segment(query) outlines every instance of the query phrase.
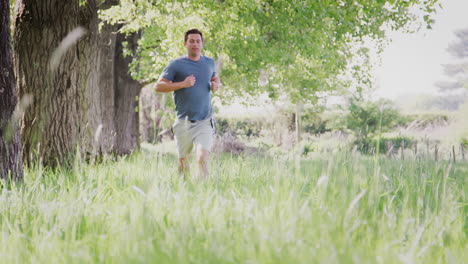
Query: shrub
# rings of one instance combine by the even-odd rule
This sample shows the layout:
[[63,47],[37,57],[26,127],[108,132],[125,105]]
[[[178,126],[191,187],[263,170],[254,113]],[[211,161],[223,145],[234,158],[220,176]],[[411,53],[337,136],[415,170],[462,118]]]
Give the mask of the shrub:
[[235,119],[229,119],[218,117],[216,119],[217,125],[217,129],[220,134],[228,133],[232,133],[237,136],[254,137],[259,137],[262,128],[266,125],[259,120],[245,118],[241,120]]
[[439,113],[430,114],[428,113],[424,113],[426,114],[410,115],[409,114],[408,119],[412,121],[408,123],[408,129],[424,129],[430,127],[447,126],[450,120],[449,116],[445,114]]
[[468,136],[467,138],[463,138],[461,139],[461,143],[464,147],[468,147]]
[[395,153],[400,150],[403,145],[405,149],[414,146],[415,140],[409,137],[399,136],[398,137],[386,138],[387,137],[375,138],[361,138],[357,139],[353,144],[357,146],[357,150],[365,154],[375,154],[378,145],[379,153],[381,154],[385,154],[389,152],[392,145],[393,147],[392,152]]
[[374,136],[378,132],[386,132],[400,125],[406,121],[404,117],[399,112],[391,101],[382,99],[381,100],[374,102],[353,101],[349,107],[349,114],[345,116],[345,120],[346,128],[352,131],[356,138],[363,139]]
[[331,130],[329,127],[329,121],[318,114],[316,113],[305,112],[305,113],[302,118],[303,130],[304,132],[316,135],[322,134]]

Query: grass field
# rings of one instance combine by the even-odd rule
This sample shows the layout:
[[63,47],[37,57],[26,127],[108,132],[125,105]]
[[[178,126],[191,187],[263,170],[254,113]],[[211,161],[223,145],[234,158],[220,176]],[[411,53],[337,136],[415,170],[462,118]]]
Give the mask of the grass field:
[[462,263],[468,259],[468,164],[427,161],[414,161],[378,160],[345,153],[302,162],[299,170],[293,161],[258,156],[241,156],[219,155],[212,159],[212,177],[207,181],[184,181],[177,175],[174,156],[144,151],[116,161],[106,161],[97,165],[89,165],[77,161],[72,171],[47,171],[38,167],[27,171],[24,183],[0,190],[0,263]]

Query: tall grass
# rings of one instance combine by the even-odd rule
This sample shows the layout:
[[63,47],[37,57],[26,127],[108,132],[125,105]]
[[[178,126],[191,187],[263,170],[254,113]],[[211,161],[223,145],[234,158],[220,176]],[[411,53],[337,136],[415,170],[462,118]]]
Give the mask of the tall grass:
[[397,161],[368,159],[345,153],[311,161],[303,161],[299,169],[293,161],[256,156],[215,155],[212,160],[212,175],[208,181],[185,181],[178,176],[174,156],[143,152],[115,161],[105,161],[97,166],[77,162],[72,171],[51,171],[38,167],[27,170],[24,182],[0,191],[0,263],[461,263],[468,259],[467,188],[468,165],[428,161]]

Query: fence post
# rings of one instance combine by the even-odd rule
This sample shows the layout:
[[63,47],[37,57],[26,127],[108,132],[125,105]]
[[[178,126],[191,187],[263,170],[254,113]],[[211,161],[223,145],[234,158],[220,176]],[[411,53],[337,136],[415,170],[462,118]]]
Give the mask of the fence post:
[[452,145],[453,162],[455,163],[456,162],[455,149],[454,145]]
[[460,148],[462,155],[462,160],[465,160],[464,145],[465,144],[461,144],[460,147]]
[[438,161],[438,146],[436,143],[435,148],[434,155],[435,161]]
[[400,145],[401,155],[401,159],[404,160],[404,148],[405,146],[404,141],[401,141],[401,147]]
[[414,147],[414,152],[415,158],[417,155],[417,149],[418,151],[417,147],[418,141],[416,141]]
[[426,157],[429,158],[430,156],[430,150],[429,141],[430,140],[426,139]]
[[393,151],[394,145],[389,141],[386,142],[387,152],[387,157],[392,157],[393,155]]

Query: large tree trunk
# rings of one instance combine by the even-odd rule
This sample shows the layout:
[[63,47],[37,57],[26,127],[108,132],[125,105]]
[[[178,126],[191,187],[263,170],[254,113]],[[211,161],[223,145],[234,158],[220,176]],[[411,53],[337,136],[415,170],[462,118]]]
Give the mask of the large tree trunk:
[[101,130],[95,134],[95,139],[97,143],[98,152],[103,153],[109,153],[113,151],[116,139],[114,116],[115,110],[115,95],[114,88],[115,84],[114,75],[114,62],[116,39],[117,26],[104,25],[99,33],[98,48],[97,65],[99,65],[98,74],[99,74],[98,93],[99,100],[97,102],[101,111]]
[[[83,42],[83,46],[89,45],[92,51],[87,54],[92,55],[84,62],[88,63],[86,68],[91,71],[86,87],[87,97],[92,99],[89,103],[89,107],[87,119],[83,120],[83,124],[87,124],[89,128],[90,138],[94,141],[90,145],[94,155],[98,155],[113,152],[116,140],[115,123],[114,117],[116,109],[115,102],[115,79],[114,77],[116,37],[119,26],[113,25],[103,24],[100,30],[98,28],[99,20],[96,11],[98,7],[89,5],[91,10],[84,13],[82,17],[86,17],[86,13],[93,16],[82,21],[82,24],[88,23],[87,25],[89,32],[89,41]],[[119,3],[119,0],[107,0],[99,5],[99,9],[106,9]]]
[[18,0],[16,12],[15,41],[16,71],[18,75],[20,95],[32,95],[32,103],[25,113],[23,120],[22,136],[26,158],[30,162],[39,156],[45,164],[54,166],[58,163],[66,163],[75,151],[75,147],[79,142],[79,136],[82,129],[80,123],[83,118],[80,86],[80,58],[85,57],[75,44],[62,52],[64,52],[55,69],[50,68],[49,62],[63,39],[71,32],[79,26],[78,22],[79,10],[78,0],[73,1],[51,0]]
[[115,61],[115,104],[116,108],[115,117],[116,137],[115,152],[118,154],[129,154],[134,148],[139,146],[139,127],[138,115],[136,111],[138,105],[137,98],[143,85],[132,79],[129,73],[129,65],[131,61],[131,56],[124,57],[123,52],[123,47],[122,42],[127,41],[128,43],[127,48],[135,53],[137,48],[137,42],[140,34],[134,33],[136,34],[131,34],[126,37],[121,34],[117,34]]
[[79,60],[80,65],[79,70],[80,77],[78,86],[80,95],[80,107],[79,112],[81,113],[80,128],[80,141],[79,139],[80,148],[88,154],[95,155],[99,149],[99,141],[97,138],[99,133],[102,117],[102,109],[100,106],[100,90],[98,86],[100,65],[98,63],[98,44],[99,40],[98,33],[98,24],[97,7],[95,1],[87,1],[87,4],[80,8],[78,24],[86,29],[87,34],[76,44],[80,55]]
[[13,69],[13,65],[10,34],[10,17],[9,0],[0,0],[0,178],[5,179],[9,177],[14,180],[18,179],[22,179],[23,174],[21,145],[19,131],[18,120],[15,120],[14,115],[15,108],[18,102],[15,77]]
[[[86,8],[82,8],[80,24],[86,27],[88,34],[79,42],[79,47],[84,55],[80,60],[80,70],[84,78],[81,78],[82,96],[82,104],[84,116],[81,122],[81,126],[84,127],[81,144],[84,145],[87,152],[91,152],[92,156],[99,155],[113,151],[115,143],[115,124],[114,120],[115,106],[115,93],[114,89],[115,85],[114,74],[116,35],[117,27],[105,24],[99,31],[98,26],[99,22],[96,3],[92,1],[88,1]],[[116,1],[107,1],[100,8],[108,8],[110,5],[119,3]]]
[[[77,0],[68,1],[54,0],[18,0],[17,6],[15,36],[16,44],[16,63],[19,80],[20,95],[32,94],[34,101],[25,114],[23,122],[23,137],[25,153],[30,157],[39,157],[44,164],[54,166],[61,164],[66,166],[76,152],[93,156],[114,151],[120,154],[129,153],[137,144],[138,133],[136,107],[136,97],[142,87],[129,76],[128,67],[131,57],[123,57],[122,41],[124,37],[114,33],[116,26],[105,25],[99,33],[98,26],[97,5],[95,0],[86,1],[85,5],[80,7]],[[79,39],[75,36],[75,41],[64,48],[65,39],[70,37],[69,33],[80,27],[87,32]],[[135,50],[138,35],[134,34],[127,39],[130,50]],[[102,4],[100,8],[105,8],[119,1],[110,0]],[[61,47],[62,55],[57,58],[56,47]]]

